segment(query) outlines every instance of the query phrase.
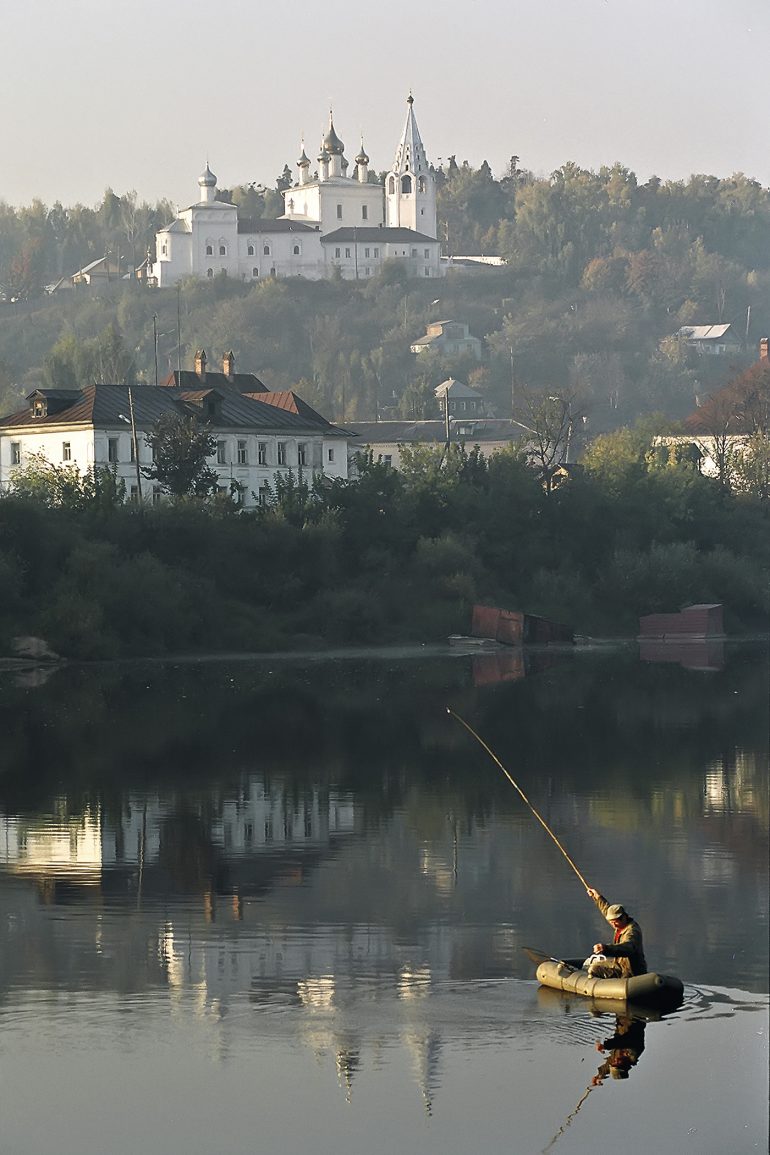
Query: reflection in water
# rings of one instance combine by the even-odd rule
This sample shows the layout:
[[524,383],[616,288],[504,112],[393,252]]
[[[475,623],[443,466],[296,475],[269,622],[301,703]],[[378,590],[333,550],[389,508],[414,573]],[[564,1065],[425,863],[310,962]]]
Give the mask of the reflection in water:
[[10,687],[0,698],[4,743],[0,793],[0,1019],[7,1031],[24,1015],[58,1029],[74,1006],[88,1006],[120,1040],[125,1013],[163,1033],[167,1021],[192,1030],[221,1062],[232,1050],[293,1045],[336,1078],[342,1105],[360,1102],[356,1089],[373,1074],[386,1085],[388,1065],[407,1073],[410,1098],[431,1126],[453,1109],[452,1064],[495,1046],[531,1058],[597,1041],[590,1006],[553,1015],[520,950],[528,942],[571,956],[595,936],[595,913],[552,844],[500,777],[446,719],[446,702],[473,721],[595,883],[624,896],[643,922],[649,965],[694,982],[766,990],[768,793],[765,725],[766,657],[746,652],[707,679],[675,666],[649,667],[622,653],[564,655],[530,677],[475,685],[471,660],[320,665],[317,669],[262,666],[77,670],[32,692]]
[[645,1033],[646,1025],[645,1020],[626,1014],[616,1017],[614,1034],[602,1041],[596,1043],[596,1050],[601,1053],[607,1053],[607,1059],[601,1063],[596,1074],[591,1081],[594,1086],[600,1085],[609,1075],[614,1079],[628,1079],[631,1070],[638,1062],[641,1055],[645,1048]]

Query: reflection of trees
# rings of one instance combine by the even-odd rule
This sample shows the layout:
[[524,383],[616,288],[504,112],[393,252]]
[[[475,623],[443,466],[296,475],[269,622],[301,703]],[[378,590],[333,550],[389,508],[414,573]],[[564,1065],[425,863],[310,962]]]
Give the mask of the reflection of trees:
[[177,889],[186,893],[205,893],[216,889],[216,877],[218,866],[218,853],[211,839],[210,825],[199,815],[186,810],[169,814],[162,822],[158,860],[160,866],[168,872]]

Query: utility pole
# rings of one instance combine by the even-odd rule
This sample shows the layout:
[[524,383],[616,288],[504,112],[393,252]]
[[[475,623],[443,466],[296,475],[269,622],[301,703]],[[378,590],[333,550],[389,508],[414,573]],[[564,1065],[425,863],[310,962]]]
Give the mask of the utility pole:
[[153,314],[153,325],[154,347],[154,374],[155,386],[157,387],[159,383],[158,360],[158,343],[157,320],[157,314]]
[[139,460],[138,445],[134,405],[132,388],[130,384],[128,386],[128,397],[132,442],[136,472],[137,484],[137,495],[139,507],[141,508],[142,500],[141,474]]
[[[181,376],[181,284],[178,283],[177,288],[177,371]],[[181,377],[177,384],[181,385]]]
[[514,364],[514,355],[513,346],[510,346],[511,385],[511,414],[513,419],[515,415],[515,387]]

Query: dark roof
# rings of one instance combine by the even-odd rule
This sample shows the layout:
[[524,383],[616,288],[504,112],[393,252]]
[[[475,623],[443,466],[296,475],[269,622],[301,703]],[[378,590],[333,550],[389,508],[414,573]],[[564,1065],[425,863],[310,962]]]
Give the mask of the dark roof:
[[[446,439],[446,422],[442,419],[417,421],[391,420],[376,422],[349,422],[345,425],[348,431],[357,435],[361,444],[404,443],[444,443]],[[491,442],[521,440],[529,431],[516,421],[507,419],[468,417],[451,417],[450,422],[450,440],[480,445]],[[469,433],[462,433],[461,430],[469,429]]]
[[[221,386],[218,382],[216,391],[221,401],[215,427],[253,429],[277,433],[303,433],[323,431],[328,436],[346,436],[346,431],[328,422],[308,406],[308,413],[262,404],[232,385]],[[126,423],[129,412],[128,387],[124,385],[100,384],[83,387],[70,405],[47,417],[34,418],[28,408],[0,419],[0,429],[70,425],[81,425],[111,428]],[[167,387],[136,385],[131,389],[136,423],[142,430],[151,427],[163,414],[194,411],[197,395],[208,395],[210,390],[190,390]],[[38,390],[36,394],[46,396],[46,390]]]
[[436,239],[407,228],[397,227],[377,226],[373,227],[343,227],[321,237],[322,243],[336,243],[350,241],[357,241],[363,243],[424,243],[428,242],[434,245],[439,243]]
[[173,370],[161,383],[162,387],[175,386],[187,389],[234,387],[243,393],[251,393],[266,392],[267,388],[256,375],[249,373],[234,373],[229,377],[221,371],[207,369],[204,381],[195,370]]
[[251,218],[238,218],[238,233],[242,234],[316,232],[318,228],[301,222],[289,219]]

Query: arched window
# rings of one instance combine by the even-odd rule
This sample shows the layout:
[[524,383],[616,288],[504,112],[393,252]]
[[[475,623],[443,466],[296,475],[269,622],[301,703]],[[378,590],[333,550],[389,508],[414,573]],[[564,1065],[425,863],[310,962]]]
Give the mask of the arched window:
[[259,271],[257,267],[252,268],[252,274],[255,279],[259,276]]
[[211,244],[207,244],[206,247],[206,255],[213,255],[213,247]]
[[208,268],[206,274],[208,279],[213,277],[213,270],[212,268]]
[[395,194],[395,179],[392,175],[388,181],[388,194]]
[[410,175],[407,174],[402,177],[401,182],[401,192],[405,194],[410,194],[412,191],[412,179]]
[[418,189],[420,193],[425,193],[427,188],[427,184],[425,176],[420,176],[418,183]]
[[166,255],[168,250],[167,249],[167,245],[164,241],[161,248],[162,255]]
[[249,244],[247,250],[247,255],[252,256],[253,256],[255,251],[254,249],[254,245],[253,244]]
[[221,256],[225,256],[226,254],[226,247],[224,244],[220,244],[219,247],[219,255]]
[[266,244],[263,249],[263,255],[268,256],[270,256],[270,245]]
[[299,244],[295,244],[293,247],[293,255],[298,256],[300,255],[300,248]]

